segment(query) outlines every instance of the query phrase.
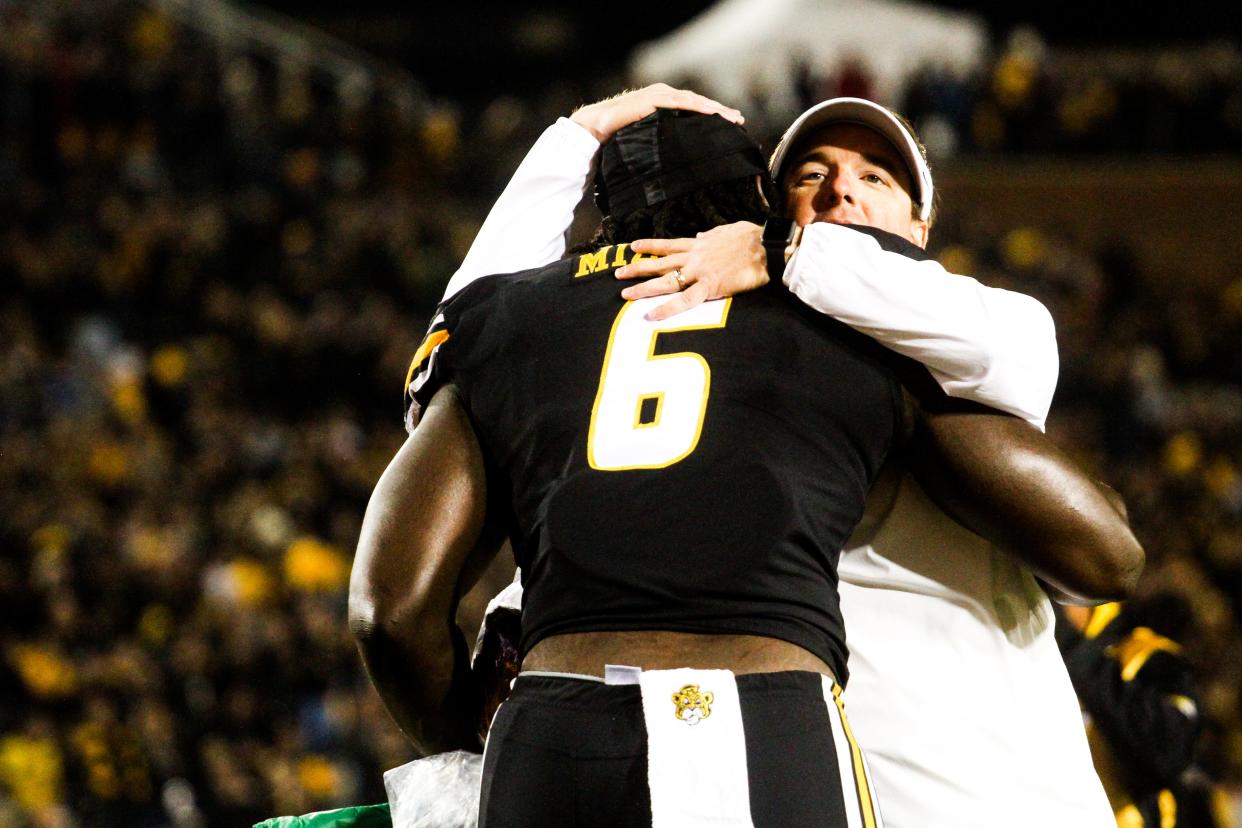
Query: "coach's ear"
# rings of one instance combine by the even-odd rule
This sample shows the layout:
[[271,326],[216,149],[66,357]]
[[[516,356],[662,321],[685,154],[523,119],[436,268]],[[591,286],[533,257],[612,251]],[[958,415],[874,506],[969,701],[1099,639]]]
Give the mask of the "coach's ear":
[[912,219],[909,238],[919,247],[925,249],[929,238],[930,226],[927,221],[920,219]]
[[757,174],[755,177],[756,186],[764,206],[769,210],[775,210],[778,199],[776,197],[774,185],[772,184],[771,179],[766,176]]

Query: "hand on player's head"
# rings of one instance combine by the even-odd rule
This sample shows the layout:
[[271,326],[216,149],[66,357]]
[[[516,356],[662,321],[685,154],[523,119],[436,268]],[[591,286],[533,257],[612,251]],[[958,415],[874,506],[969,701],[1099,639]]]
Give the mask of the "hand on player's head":
[[631,90],[580,108],[572,114],[571,119],[592,133],[594,137],[602,143],[606,142],[620,129],[649,115],[658,108],[687,110],[708,114],[716,114],[733,123],[741,125],[746,121],[740,111],[722,104],[712,99],[689,90],[675,88],[664,83],[657,83],[635,90]]

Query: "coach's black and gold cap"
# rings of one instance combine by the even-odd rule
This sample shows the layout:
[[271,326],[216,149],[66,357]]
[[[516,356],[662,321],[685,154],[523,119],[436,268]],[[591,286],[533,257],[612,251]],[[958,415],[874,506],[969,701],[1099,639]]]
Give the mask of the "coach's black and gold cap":
[[767,182],[767,165],[759,147],[742,128],[719,116],[672,109],[658,109],[650,115],[621,129],[603,148],[596,183],[595,201],[602,214],[619,217],[717,183],[759,175]]

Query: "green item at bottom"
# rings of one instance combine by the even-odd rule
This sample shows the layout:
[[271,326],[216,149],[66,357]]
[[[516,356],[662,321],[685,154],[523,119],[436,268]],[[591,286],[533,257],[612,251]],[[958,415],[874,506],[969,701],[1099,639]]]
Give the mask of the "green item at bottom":
[[253,828],[393,828],[389,804],[355,806],[333,810],[317,812],[300,816],[290,816],[274,817],[256,824]]

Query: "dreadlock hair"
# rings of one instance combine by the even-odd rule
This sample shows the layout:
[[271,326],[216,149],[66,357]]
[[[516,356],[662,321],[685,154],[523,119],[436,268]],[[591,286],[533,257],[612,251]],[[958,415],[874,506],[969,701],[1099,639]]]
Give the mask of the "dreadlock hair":
[[601,226],[590,241],[576,247],[572,252],[584,252],[606,244],[617,244],[643,238],[671,238],[692,237],[697,233],[725,224],[748,220],[761,225],[769,215],[769,208],[753,177],[745,177],[714,184],[670,199],[655,205],[639,208],[621,216],[604,216]]

